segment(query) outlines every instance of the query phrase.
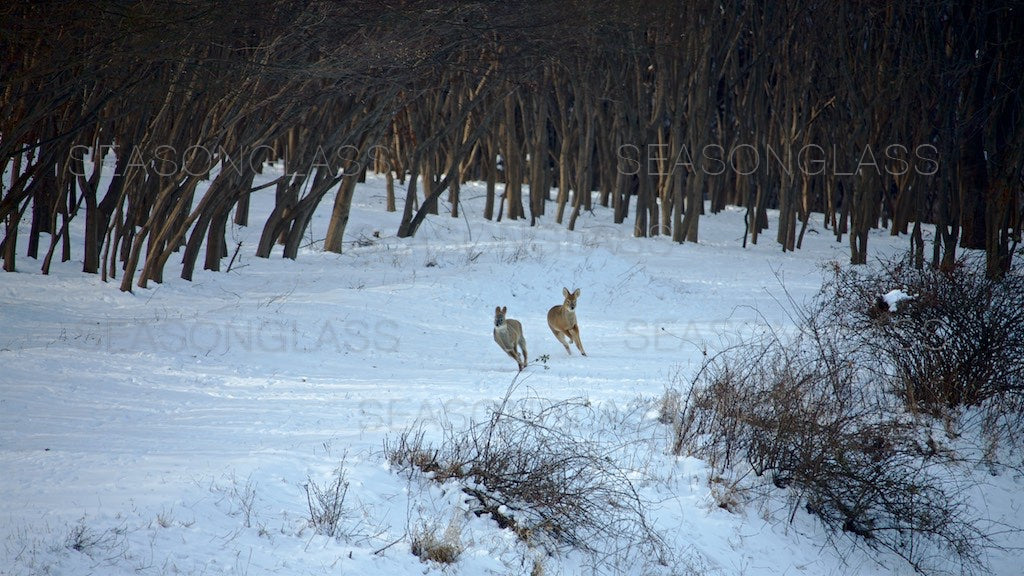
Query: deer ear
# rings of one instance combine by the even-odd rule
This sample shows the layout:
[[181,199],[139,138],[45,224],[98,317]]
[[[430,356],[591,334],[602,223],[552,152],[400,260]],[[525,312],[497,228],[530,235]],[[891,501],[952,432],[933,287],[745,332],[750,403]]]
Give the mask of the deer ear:
[[577,288],[573,294],[574,296],[578,298],[580,295],[581,289]]
[[502,307],[501,311],[503,315],[504,314],[507,312],[507,306],[503,307]]
[[496,314],[501,312],[501,307],[500,306],[496,306],[495,311]]
[[567,288],[563,287],[563,293],[564,297],[569,297],[570,293]]

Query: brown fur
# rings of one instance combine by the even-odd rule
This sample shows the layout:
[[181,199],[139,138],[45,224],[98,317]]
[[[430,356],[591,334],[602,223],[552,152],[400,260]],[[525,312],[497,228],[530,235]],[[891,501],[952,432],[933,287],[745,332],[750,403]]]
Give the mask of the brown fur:
[[[493,333],[495,342],[510,356],[515,359],[520,371],[526,367],[528,359],[525,336],[520,322],[513,319],[506,318],[507,307],[496,307]],[[522,349],[522,357],[520,357],[517,346]]]
[[576,317],[575,310],[577,300],[580,295],[580,288],[570,293],[567,288],[563,288],[564,301],[562,305],[552,307],[547,313],[547,322],[554,335],[571,356],[571,351],[569,345],[570,340],[575,345],[582,355],[586,356],[580,337],[580,332]]

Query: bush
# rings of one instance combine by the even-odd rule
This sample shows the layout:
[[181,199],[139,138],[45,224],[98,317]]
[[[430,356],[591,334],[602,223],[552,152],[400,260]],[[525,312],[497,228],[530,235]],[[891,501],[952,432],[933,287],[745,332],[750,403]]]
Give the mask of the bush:
[[[675,453],[690,453],[709,462],[720,485],[734,485],[729,476],[761,478],[760,489],[787,489],[791,519],[802,509],[816,517],[833,537],[845,535],[868,547],[893,551],[922,573],[939,573],[947,556],[957,560],[962,571],[983,570],[982,551],[993,543],[963,496],[970,477],[963,474],[964,461],[952,448],[942,445],[907,407],[971,399],[980,403],[988,397],[1015,393],[1014,366],[984,367],[976,364],[1007,361],[1015,337],[1005,332],[1003,311],[987,311],[970,330],[980,330],[1003,343],[997,354],[969,356],[966,342],[951,342],[956,360],[941,360],[926,353],[915,361],[915,350],[934,343],[955,341],[963,336],[948,327],[967,320],[941,300],[951,293],[922,283],[893,285],[891,281],[855,282],[849,272],[837,270],[835,281],[827,283],[816,300],[795,310],[799,331],[789,338],[769,332],[709,358],[696,377],[675,421]],[[874,303],[874,296],[888,293],[895,286],[916,297],[883,312]],[[928,340],[922,332],[933,318],[944,318],[936,339]],[[921,379],[928,370],[929,384],[913,388],[913,403],[905,385],[912,376]],[[997,294],[1002,288],[985,286],[986,293]],[[944,375],[942,366],[956,369]],[[922,390],[934,395],[922,400]],[[906,313],[907,323],[896,321]]]
[[[990,447],[987,459],[995,461],[995,447],[1007,440],[1019,451],[1024,440],[1024,308],[1024,275],[1012,272],[999,281],[987,279],[981,258],[961,257],[950,270],[916,269],[907,258],[885,261],[872,273],[834,267],[832,277],[821,290],[819,314],[859,348],[878,382],[882,382],[914,412],[927,413],[968,427],[972,419],[979,420]],[[892,306],[882,297],[896,289],[911,297]]]
[[581,436],[580,416],[587,417],[590,409],[585,401],[507,400],[490,411],[488,419],[457,431],[446,425],[441,442],[436,447],[427,444],[422,433],[410,429],[389,442],[384,449],[389,460],[398,470],[424,474],[435,482],[456,482],[467,497],[474,514],[491,517],[500,527],[510,529],[528,544],[551,548],[563,544],[603,557],[604,562],[628,562],[637,557],[663,558],[666,551],[659,535],[648,525],[644,503],[628,476],[635,472],[617,467],[613,452],[623,447]]
[[[866,274],[854,269],[833,268],[833,277],[823,288],[824,312],[835,320],[838,327],[880,360],[878,366],[884,370],[896,393],[912,408],[933,412],[949,407],[983,405],[988,399],[1024,396],[1024,276],[1010,274],[1000,281],[987,279],[982,261],[962,257],[951,270],[915,269],[908,258],[884,261],[876,272]],[[883,296],[898,290],[909,296],[893,306]]]
[[333,538],[342,535],[342,523],[346,516],[347,512],[345,501],[349,484],[346,479],[344,468],[339,466],[331,480],[323,485],[319,485],[310,478],[305,485],[309,515],[309,526],[313,528],[317,534]]

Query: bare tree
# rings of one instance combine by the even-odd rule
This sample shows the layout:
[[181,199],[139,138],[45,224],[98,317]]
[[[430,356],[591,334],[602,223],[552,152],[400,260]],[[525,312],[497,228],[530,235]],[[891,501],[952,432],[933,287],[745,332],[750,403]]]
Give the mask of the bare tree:
[[[282,162],[286,176],[273,182],[277,198],[254,252],[267,258],[279,244],[287,258],[297,257],[312,215],[325,199],[334,199],[324,250],[341,251],[357,179],[372,163],[388,177],[388,210],[399,211],[394,182],[407,185],[397,235],[412,236],[448,191],[452,216],[459,215],[459,184],[467,177],[487,181],[486,218],[544,218],[556,185],[554,219],[572,230],[595,196],[617,224],[631,220],[634,236],[669,234],[677,242],[698,240],[701,214],[735,204],[748,209],[743,244],[760,240],[771,208],[779,211],[775,239],[783,250],[799,249],[813,211],[820,211],[837,239],[849,241],[851,262],[865,263],[872,228],[908,235],[918,265],[926,263],[923,224],[936,226],[931,265],[952,267],[961,248],[984,250],[993,279],[1008,272],[1021,234],[1024,151],[1024,28],[1010,0],[926,0],[885,4],[807,0],[785,3],[540,0],[526,10],[514,3],[347,0],[298,4],[261,0],[238,7],[182,0],[112,5],[103,10],[60,2],[16,3],[0,7],[0,159],[8,176],[0,192],[0,257],[7,272],[16,269],[19,234],[29,258],[69,258],[75,242],[83,246],[83,271],[121,280],[122,290],[161,280],[170,256],[184,249],[181,277],[190,278],[205,245],[204,269],[217,270],[226,254],[227,219],[234,210],[236,225],[248,224],[248,199],[264,161]],[[69,224],[84,211],[84,238],[73,238]],[[103,164],[112,152],[113,174]]]

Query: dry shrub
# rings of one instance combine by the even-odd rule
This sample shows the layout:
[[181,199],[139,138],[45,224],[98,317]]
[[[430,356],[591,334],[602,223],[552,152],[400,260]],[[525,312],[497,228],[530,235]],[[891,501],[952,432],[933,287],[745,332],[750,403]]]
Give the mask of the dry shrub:
[[743,508],[748,500],[746,496],[747,491],[742,485],[742,477],[731,478],[727,479],[719,475],[713,475],[708,478],[710,494],[715,506],[731,513],[739,513]]
[[[874,365],[911,409],[937,414],[948,408],[980,406],[1019,405],[1024,392],[1024,277],[1012,273],[997,281],[986,278],[982,260],[963,256],[949,270],[915,268],[909,258],[882,261],[878,268],[868,272],[835,266],[831,278],[822,289],[823,313],[861,347],[879,359]],[[891,308],[881,297],[892,290],[901,290],[912,297]]]
[[954,451],[944,448],[919,426],[885,381],[878,380],[880,358],[875,351],[858,346],[832,317],[820,311],[834,309],[820,300],[798,311],[799,332],[787,338],[769,332],[709,358],[697,376],[675,422],[675,453],[689,453],[709,462],[720,485],[729,486],[734,478],[754,474],[766,492],[773,486],[787,491],[791,519],[802,509],[816,517],[834,538],[844,535],[867,547],[894,551],[921,573],[941,573],[952,557],[965,573],[982,569],[983,549],[992,543],[965,500],[962,482],[969,482]]
[[[63,544],[66,549],[81,553],[96,561],[95,569],[102,565],[112,566],[115,560],[127,558],[128,550],[125,528],[120,526],[103,530],[99,530],[89,527],[86,523],[86,518],[82,517],[74,526],[70,527]],[[50,573],[50,567],[43,567],[42,573]]]
[[[821,292],[819,313],[863,353],[876,381],[884,383],[914,413],[939,417],[951,435],[980,434],[979,443],[985,446],[983,458],[995,473],[1001,460],[1011,466],[1019,466],[1024,455],[1024,298],[1024,274],[1016,269],[997,281],[986,278],[984,262],[978,257],[963,256],[950,269],[915,268],[908,258],[882,261],[877,268],[866,271],[834,267]],[[897,289],[913,296],[893,307],[885,305],[880,296]]]
[[669,388],[663,394],[658,407],[658,421],[663,424],[667,425],[672,424],[681,412],[682,397],[678,390]]
[[317,534],[333,538],[343,535],[343,522],[347,515],[347,509],[345,501],[349,484],[343,467],[339,467],[335,472],[331,480],[322,485],[318,484],[310,478],[305,485],[309,515],[309,526],[313,528]]
[[659,535],[648,524],[644,502],[629,477],[636,472],[616,465],[623,442],[602,442],[587,435],[580,419],[593,418],[588,402],[538,399],[506,400],[491,410],[487,421],[471,423],[461,431],[445,425],[442,439],[436,446],[428,445],[420,431],[408,430],[384,446],[387,457],[397,470],[425,475],[436,482],[456,482],[467,497],[474,514],[491,517],[500,527],[514,531],[524,542],[550,549],[566,544],[600,558],[603,565],[619,565],[639,559],[664,558],[666,551]]

